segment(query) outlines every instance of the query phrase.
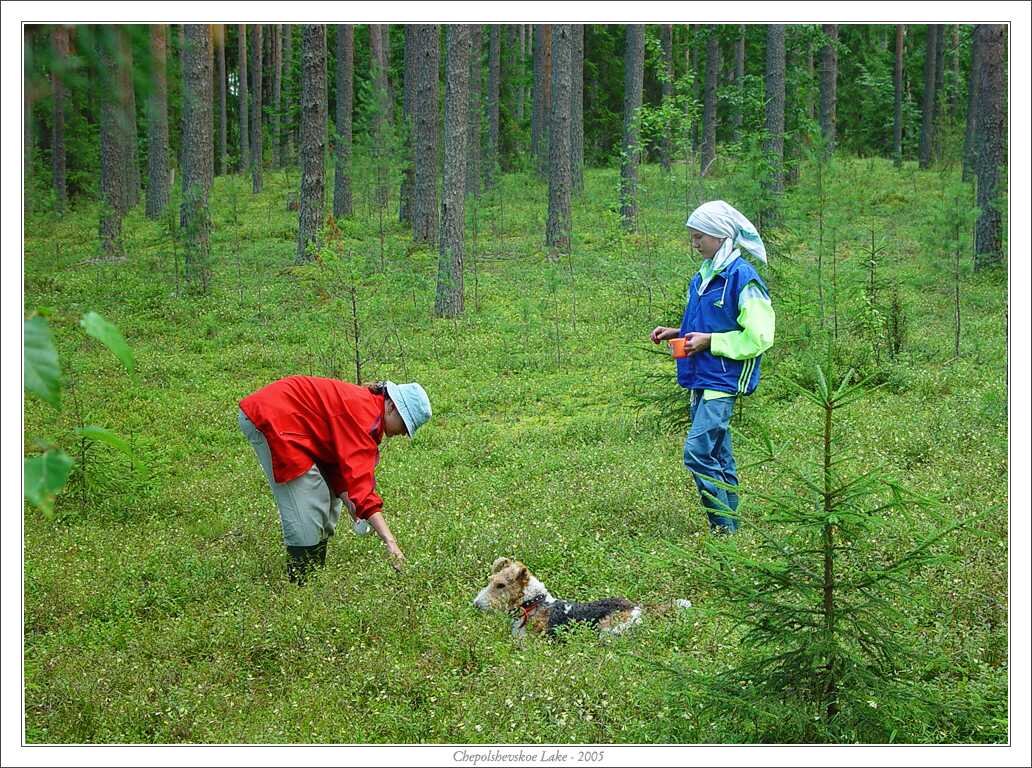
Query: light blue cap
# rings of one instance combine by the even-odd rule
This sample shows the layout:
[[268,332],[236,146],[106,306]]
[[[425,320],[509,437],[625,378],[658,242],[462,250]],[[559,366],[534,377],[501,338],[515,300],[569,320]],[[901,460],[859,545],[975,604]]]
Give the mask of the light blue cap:
[[429,420],[431,416],[431,408],[429,399],[423,387],[417,383],[396,384],[388,380],[385,384],[388,394],[400,413],[410,438],[414,435],[417,429]]

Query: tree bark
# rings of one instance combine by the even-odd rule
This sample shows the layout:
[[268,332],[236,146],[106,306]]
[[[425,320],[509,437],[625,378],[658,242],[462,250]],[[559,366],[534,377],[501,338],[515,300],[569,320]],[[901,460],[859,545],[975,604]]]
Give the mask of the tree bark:
[[488,79],[487,94],[487,108],[488,126],[483,179],[485,189],[494,189],[499,171],[498,152],[499,148],[500,128],[499,119],[501,90],[500,86],[501,70],[501,25],[495,24],[489,27]]
[[894,163],[897,168],[902,167],[902,153],[903,119],[902,107],[903,103],[904,51],[904,45],[906,24],[898,24],[895,30],[894,98],[894,127],[893,131],[894,151]]
[[325,196],[324,189],[324,158],[326,135],[327,107],[325,25],[302,25],[301,55],[302,59],[301,82],[301,127],[300,157],[301,171],[297,263],[312,261],[319,246],[319,233],[322,225]]
[[[660,38],[662,54],[661,88],[662,100],[664,104],[673,99],[674,91],[673,53],[672,48],[673,37],[672,33],[673,27],[669,24],[660,25]],[[662,170],[669,171],[671,167],[672,155],[672,137],[670,125],[665,121],[660,148],[660,159]]]
[[127,210],[136,206],[140,198],[142,183],[139,158],[139,138],[136,105],[131,33],[132,27],[127,25],[120,27],[120,34],[126,65],[123,71],[124,75],[124,86],[127,96],[126,110],[127,126],[129,141],[129,171],[126,204]]
[[436,244],[438,233],[438,208],[437,185],[439,107],[440,32],[438,25],[416,25],[414,44],[415,91],[414,114],[414,181],[412,218],[413,238],[418,243]]
[[469,117],[470,33],[469,25],[448,25],[447,35],[444,149],[445,155],[439,245],[439,258],[435,313],[438,317],[456,317],[464,312],[464,288],[463,281],[465,209],[464,204],[466,144],[468,135],[466,123]]
[[470,55],[469,116],[467,127],[466,195],[480,196],[480,167],[482,115],[481,92],[482,66],[481,60],[482,48],[482,34],[481,25],[470,25]]
[[414,180],[414,159],[412,127],[414,108],[414,57],[413,53],[414,37],[413,25],[407,24],[403,26],[404,38],[403,69],[403,100],[402,104],[403,116],[403,137],[405,145],[405,161],[399,193],[399,221],[411,223],[411,199]]
[[820,123],[825,145],[825,151],[829,153],[833,152],[836,144],[836,137],[837,127],[836,123],[837,83],[837,54],[838,24],[826,24],[821,27],[828,39],[821,51],[820,78]]
[[933,110],[932,154],[936,160],[941,160],[941,142],[944,118],[944,102],[945,43],[948,30],[947,25],[939,25],[936,37],[936,63]]
[[227,160],[228,155],[227,134],[228,130],[227,123],[227,86],[225,52],[226,34],[225,24],[213,25],[216,36],[215,40],[217,47],[215,62],[216,66],[215,81],[217,88],[218,112],[219,117],[218,122],[218,149],[216,167],[217,173],[222,174],[228,173]]
[[550,86],[550,51],[551,29],[550,25],[534,25],[534,39],[533,64],[534,68],[532,113],[531,118],[531,148],[536,169],[543,175],[547,166],[548,152],[547,148],[548,142],[549,108],[551,103]]
[[707,42],[703,121],[703,136],[700,161],[700,172],[704,177],[716,156],[717,92],[720,68],[720,50],[717,25],[711,25]]
[[769,225],[779,223],[780,201],[784,191],[784,173],[783,169],[784,151],[785,95],[785,25],[772,24],[767,26],[767,37],[765,91],[766,108],[765,117],[766,138],[764,143],[768,166],[764,187],[766,200],[763,209],[762,224]]
[[124,214],[124,191],[128,183],[128,145],[125,121],[125,97],[122,72],[125,62],[121,54],[118,31],[111,26],[95,25],[98,49],[100,109],[100,180],[102,203],[99,225],[99,235],[102,259],[113,261],[125,259],[122,232],[122,221]]
[[70,46],[68,26],[56,25],[52,32],[53,64],[51,69],[53,112],[52,137],[52,181],[55,198],[56,213],[64,213],[67,204],[66,155],[64,131],[64,119],[66,91],[64,85],[64,77],[68,67]]
[[621,203],[621,219],[623,228],[628,231],[636,231],[637,217],[637,176],[639,145],[639,126],[638,111],[642,103],[644,60],[644,42],[645,30],[644,25],[627,25],[626,32],[624,76],[623,141],[621,167],[620,199]]
[[239,172],[243,174],[250,168],[250,143],[247,55],[247,38],[246,25],[240,24],[238,28],[238,76],[237,83],[239,102],[238,114],[239,118]]
[[572,184],[571,153],[571,118],[573,25],[553,25],[551,40],[552,80],[551,89],[552,93],[550,138],[549,203],[546,231],[546,242],[553,254],[570,251],[571,223],[570,201]]
[[374,162],[378,179],[376,187],[376,197],[378,206],[383,207],[387,205],[389,194],[387,181],[388,175],[384,166],[388,162],[386,128],[390,120],[390,109],[391,103],[387,76],[388,56],[386,49],[386,25],[369,24],[369,33],[370,63],[370,75],[373,86],[373,101],[371,127],[373,146]]
[[146,215],[153,220],[161,217],[169,202],[169,145],[166,62],[167,50],[167,26],[162,24],[150,25],[150,32],[152,79],[149,99],[148,140],[148,180],[146,206]]
[[975,131],[975,163],[977,202],[980,212],[975,231],[975,267],[979,269],[999,264],[1003,262],[1002,225],[998,184],[1007,156],[1006,95],[1007,25],[978,24],[974,31],[980,48]]
[[966,127],[963,152],[962,171],[962,180],[968,182],[971,178],[976,164],[976,150],[975,129],[978,104],[978,90],[979,78],[982,66],[980,36],[972,35],[971,60],[968,84],[968,106],[966,118]]
[[525,87],[526,64],[526,54],[528,34],[528,25],[517,24],[519,41],[516,72],[519,79],[519,84],[516,89],[515,112],[518,125],[522,127],[525,116],[526,86]]
[[741,128],[743,120],[742,97],[742,90],[744,86],[745,68],[745,38],[746,34],[745,25],[739,25],[739,35],[735,41],[734,54],[734,76],[733,83],[736,90],[736,103],[733,110],[731,120],[733,137],[735,141],[741,140]]
[[273,25],[270,30],[271,34],[272,59],[271,63],[272,75],[272,96],[271,125],[270,136],[272,145],[273,167],[278,169],[283,167],[282,147],[280,138],[281,134],[282,84],[282,46],[281,25]]
[[571,102],[571,148],[572,188],[575,193],[583,192],[584,187],[583,171],[584,165],[584,131],[583,127],[584,99],[583,74],[584,64],[585,24],[575,24],[573,28],[572,85]]
[[352,129],[354,54],[354,25],[340,25],[337,30],[336,53],[336,140],[333,213],[336,218],[351,216],[353,211],[351,181]]
[[924,90],[922,96],[922,118],[919,151],[919,167],[923,169],[928,168],[931,162],[933,151],[935,124],[936,78],[938,25],[928,23],[927,27],[926,38],[924,72]]
[[251,138],[250,142],[252,179],[252,190],[255,195],[262,191],[263,141],[263,124],[263,25],[254,23],[251,27],[251,60],[249,68],[252,80],[251,95],[252,112],[250,118]]
[[184,236],[185,270],[187,281],[193,291],[208,293],[210,278],[210,245],[209,241],[210,219],[208,204],[208,195],[213,173],[212,74],[212,56],[210,26],[206,24],[186,25],[184,31],[186,42],[183,59],[184,107],[183,196],[181,208],[180,225]]
[[292,106],[297,100],[297,94],[294,86],[293,67],[293,44],[292,25],[286,23],[283,27],[283,45],[282,82],[283,100],[286,106],[278,139],[280,146],[280,157],[282,165],[289,165],[293,160],[293,152],[291,146],[291,139],[293,132]]

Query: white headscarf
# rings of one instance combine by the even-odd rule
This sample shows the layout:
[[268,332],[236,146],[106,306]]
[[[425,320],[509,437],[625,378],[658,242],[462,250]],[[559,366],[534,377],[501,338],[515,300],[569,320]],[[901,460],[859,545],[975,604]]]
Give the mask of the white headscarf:
[[685,226],[715,237],[724,238],[724,241],[712,260],[713,273],[700,286],[700,293],[705,289],[712,276],[720,272],[729,264],[740,256],[739,246],[743,247],[763,262],[767,261],[765,246],[753,224],[739,211],[724,201],[718,200],[705,203],[697,208],[689,217]]

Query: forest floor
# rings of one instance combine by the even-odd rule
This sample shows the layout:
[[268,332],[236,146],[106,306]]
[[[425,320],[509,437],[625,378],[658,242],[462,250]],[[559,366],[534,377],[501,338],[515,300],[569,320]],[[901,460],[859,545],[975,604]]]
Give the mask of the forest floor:
[[[749,212],[756,185],[732,168],[701,184],[650,166],[643,171],[638,235],[619,230],[616,170],[588,170],[585,193],[573,203],[573,252],[552,264],[542,246],[548,185],[529,174],[507,174],[499,191],[469,200],[464,317],[433,319],[437,252],[414,247],[392,208],[381,245],[377,218],[359,184],[356,219],[340,222],[343,261],[328,252],[320,265],[295,268],[297,173],[269,172],[257,197],[243,177],[217,177],[212,197],[214,275],[210,295],[199,299],[181,291],[182,246],[138,207],[126,218],[126,263],[96,264],[98,208],[85,203],[61,218],[41,210],[25,220],[24,309],[48,314],[69,388],[61,412],[27,396],[24,415],[26,452],[43,438],[80,457],[76,425],[98,423],[131,439],[134,460],[97,443],[58,500],[53,523],[26,505],[24,521],[24,703],[27,742],[416,743],[716,743],[820,740],[830,732],[796,729],[783,701],[753,711],[713,708],[695,675],[734,667],[744,651],[734,622],[715,615],[706,519],[682,464],[682,426],[643,403],[643,392],[662,392],[669,406],[678,396],[672,361],[647,341],[654,325],[678,325],[688,278],[699,267],[684,227],[687,202],[723,198]],[[837,429],[842,447],[941,504],[937,516],[887,520],[876,543],[887,555],[923,538],[947,518],[973,521],[941,543],[942,562],[910,579],[902,606],[916,661],[902,673],[932,706],[911,711],[868,690],[858,706],[886,710],[881,720],[845,709],[836,740],[1006,743],[1008,678],[1008,429],[1006,272],[973,273],[969,252],[961,260],[961,355],[954,359],[953,261],[936,246],[937,191],[953,175],[854,158],[827,176],[822,266],[824,326],[837,330],[845,358],[881,385],[843,413]],[[375,536],[355,537],[346,525],[330,543],[327,567],[304,590],[288,584],[276,508],[254,454],[236,426],[237,401],[268,382],[293,373],[356,379],[350,287],[356,287],[362,380],[420,381],[431,396],[434,416],[413,441],[387,441],[377,477],[387,517],[409,561],[404,574],[393,573]],[[734,421],[747,522],[735,543],[746,552],[768,521],[748,493],[783,481],[769,465],[748,466],[759,457],[749,435],[764,433],[796,457],[817,456],[819,414],[783,381],[807,379],[821,322],[817,291],[819,234],[813,173],[786,199],[784,228],[768,233],[769,280],[779,327],[757,393],[743,402]],[[575,630],[562,642],[512,641],[506,616],[479,614],[470,603],[501,554],[524,560],[558,598],[587,600],[615,594],[649,602],[688,597],[695,607],[608,641]],[[89,309],[118,324],[136,355],[135,377],[76,326]],[[873,304],[864,300],[869,277],[863,248],[872,234],[884,246]],[[898,335],[885,330],[894,291],[906,320]]]

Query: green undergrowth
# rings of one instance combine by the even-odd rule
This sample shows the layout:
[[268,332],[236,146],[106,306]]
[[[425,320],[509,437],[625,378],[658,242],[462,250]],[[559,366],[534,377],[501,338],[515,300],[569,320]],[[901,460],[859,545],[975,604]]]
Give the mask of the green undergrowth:
[[[270,172],[259,196],[243,178],[218,177],[212,196],[212,294],[201,298],[177,291],[175,246],[166,227],[133,210],[125,223],[127,263],[95,264],[97,207],[83,202],[63,217],[35,213],[25,222],[25,308],[47,313],[68,382],[80,395],[84,417],[130,438],[140,462],[96,446],[55,503],[55,523],[26,506],[24,528],[25,736],[30,743],[101,742],[485,742],[715,743],[800,741],[1001,742],[1007,741],[1007,503],[1006,274],[962,269],[962,357],[953,360],[952,271],[920,234],[935,202],[920,192],[941,182],[939,172],[896,171],[885,161],[841,160],[828,206],[838,213],[838,334],[843,361],[874,377],[868,398],[841,416],[839,436],[853,451],[963,519],[990,512],[942,544],[953,559],[918,577],[908,606],[923,664],[911,672],[928,700],[964,704],[965,718],[936,717],[934,707],[894,713],[892,730],[845,711],[833,734],[800,727],[807,715],[775,703],[763,718],[709,710],[690,681],[695,673],[732,668],[740,658],[737,627],[707,613],[717,593],[703,567],[707,521],[681,463],[681,429],[639,401],[642,388],[676,397],[672,363],[647,341],[654,325],[678,325],[687,280],[698,266],[687,239],[683,170],[644,169],[638,234],[619,231],[616,170],[588,170],[585,194],[573,203],[573,252],[551,263],[543,245],[548,186],[531,175],[510,175],[477,202],[477,243],[468,226],[465,272],[466,314],[459,320],[433,319],[437,251],[414,247],[392,208],[382,254],[371,191],[358,195],[356,219],[340,222],[345,250],[362,265],[357,291],[363,380],[421,381],[433,401],[434,418],[415,440],[386,442],[377,479],[391,525],[410,562],[402,576],[391,572],[378,541],[342,531],[330,544],[327,568],[304,590],[287,584],[276,508],[252,451],[236,428],[236,401],[275,378],[296,373],[355,378],[350,316],[332,287],[322,291],[294,265],[296,212],[288,210],[297,175]],[[817,418],[782,379],[805,380],[821,323],[816,298],[816,223],[807,171],[786,199],[784,228],[770,234],[768,278],[778,316],[778,335],[757,394],[742,402],[734,422],[747,516],[750,489],[779,481],[758,459],[757,434],[800,456],[820,450],[805,438]],[[520,558],[559,597],[585,600],[617,594],[652,603],[685,597],[695,606],[608,641],[578,630],[557,641],[512,642],[505,617],[480,615],[470,604],[500,554]],[[894,285],[906,310],[907,334],[898,353],[890,355],[883,326],[863,321],[864,243],[872,228],[887,244],[876,306],[882,314]],[[128,383],[115,360],[74,326],[91,309],[117,324],[136,354],[137,379]],[[42,434],[74,454],[74,416],[26,398],[25,447]],[[934,528],[934,521],[900,521],[885,527],[884,553],[901,551]],[[740,175],[728,172],[688,194],[736,202]]]

